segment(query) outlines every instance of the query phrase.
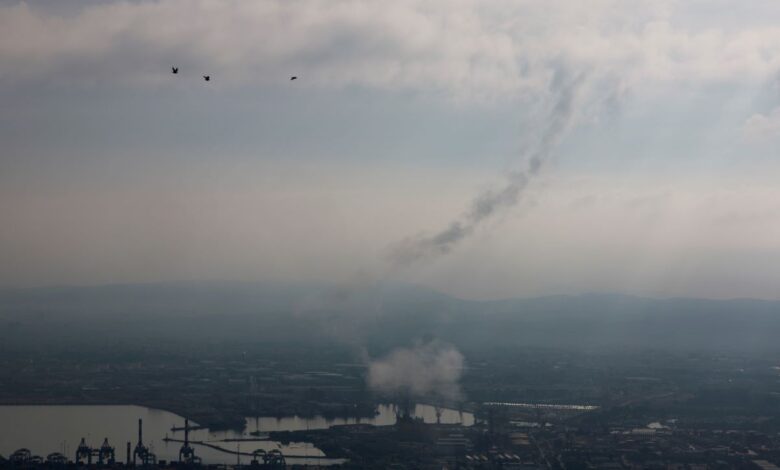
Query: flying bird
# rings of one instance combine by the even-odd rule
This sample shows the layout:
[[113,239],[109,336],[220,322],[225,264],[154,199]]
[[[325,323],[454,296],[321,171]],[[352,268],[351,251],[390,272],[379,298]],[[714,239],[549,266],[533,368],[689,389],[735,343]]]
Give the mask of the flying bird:
[[178,67],[172,67],[171,69],[173,74],[177,74],[179,70]]
[[205,81],[210,81],[210,76],[208,75],[204,75],[203,77]]
[[296,80],[297,80],[298,77],[296,76],[292,76],[290,79],[291,81]]

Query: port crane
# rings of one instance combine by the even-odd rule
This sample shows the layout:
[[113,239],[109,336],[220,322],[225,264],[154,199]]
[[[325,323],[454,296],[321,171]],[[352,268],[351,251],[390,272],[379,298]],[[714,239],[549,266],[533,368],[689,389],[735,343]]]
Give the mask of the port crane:
[[189,434],[190,428],[188,419],[185,419],[185,423],[184,430],[185,433],[184,442],[181,447],[179,453],[179,462],[189,465],[201,465],[201,458],[196,456],[195,453],[194,448],[189,445]]
[[133,464],[136,465],[138,459],[142,465],[147,466],[156,464],[156,456],[148,447],[143,444],[142,425],[143,424],[142,419],[139,419],[138,440],[133,453]]

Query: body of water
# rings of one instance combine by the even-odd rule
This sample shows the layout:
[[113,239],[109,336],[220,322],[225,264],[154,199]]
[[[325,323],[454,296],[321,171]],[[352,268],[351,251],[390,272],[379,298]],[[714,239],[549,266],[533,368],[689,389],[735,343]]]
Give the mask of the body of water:
[[[51,452],[60,452],[72,460],[82,436],[90,447],[99,447],[106,437],[115,449],[117,462],[126,459],[126,443],[131,441],[133,449],[137,441],[137,421],[143,419],[143,441],[159,459],[170,461],[177,460],[181,443],[163,441],[166,436],[183,439],[183,431],[172,433],[172,426],[183,426],[184,418],[166,411],[128,405],[43,406],[0,406],[0,455],[7,457],[19,448],[27,448],[44,458]],[[245,431],[225,431],[213,432],[203,429],[189,432],[192,441],[205,441],[226,449],[251,452],[257,449],[269,450],[278,449],[287,457],[288,463],[336,463],[340,460],[326,458],[320,450],[308,443],[292,443],[285,445],[272,441],[230,441],[237,439],[251,439],[250,431],[262,432],[324,429],[335,425],[354,424],[393,425],[396,420],[396,408],[392,405],[380,405],[376,417],[360,419],[351,418],[327,419],[322,417],[304,418],[295,416],[278,418],[266,417],[248,418]],[[208,447],[195,445],[196,454],[206,463],[236,463],[236,456]],[[440,409],[439,418],[440,423],[471,425],[475,422],[472,414],[450,409]],[[423,418],[428,424],[437,422],[437,409],[428,405],[416,405],[413,415]],[[241,462],[249,464],[250,456],[241,456]]]
[[[327,419],[321,416],[310,418],[295,416],[278,418],[270,417],[247,418],[246,431],[270,432],[275,431],[292,431],[326,429],[332,426],[352,424],[369,424],[379,426],[396,424],[397,406],[387,404],[377,406],[377,416],[369,418],[343,418]],[[413,412],[414,416],[423,419],[426,423],[459,424],[470,426],[474,424],[474,414],[447,408],[439,408],[440,414],[437,420],[437,412],[434,406],[421,404],[417,404]]]

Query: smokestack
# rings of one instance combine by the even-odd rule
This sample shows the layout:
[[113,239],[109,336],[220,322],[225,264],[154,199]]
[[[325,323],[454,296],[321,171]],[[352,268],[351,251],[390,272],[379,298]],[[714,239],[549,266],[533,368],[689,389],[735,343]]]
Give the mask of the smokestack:
[[187,447],[188,445],[188,440],[189,428],[188,419],[185,418],[185,431],[184,446]]
[[138,444],[141,445],[142,445],[143,441],[142,436],[142,419],[139,419],[138,422]]
[[129,440],[126,444],[126,466],[130,467],[131,449],[131,443]]

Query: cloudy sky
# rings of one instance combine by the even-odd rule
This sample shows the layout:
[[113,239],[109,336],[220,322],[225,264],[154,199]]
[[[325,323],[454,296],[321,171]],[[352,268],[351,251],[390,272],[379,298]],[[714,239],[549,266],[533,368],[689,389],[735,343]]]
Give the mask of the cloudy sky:
[[462,297],[483,298],[602,291],[661,296],[776,298],[780,273],[780,4],[775,0],[730,1],[718,0],[471,1],[467,0],[290,0],[26,1],[0,0],[0,286],[23,286],[205,279],[350,281],[367,277],[421,283]]

